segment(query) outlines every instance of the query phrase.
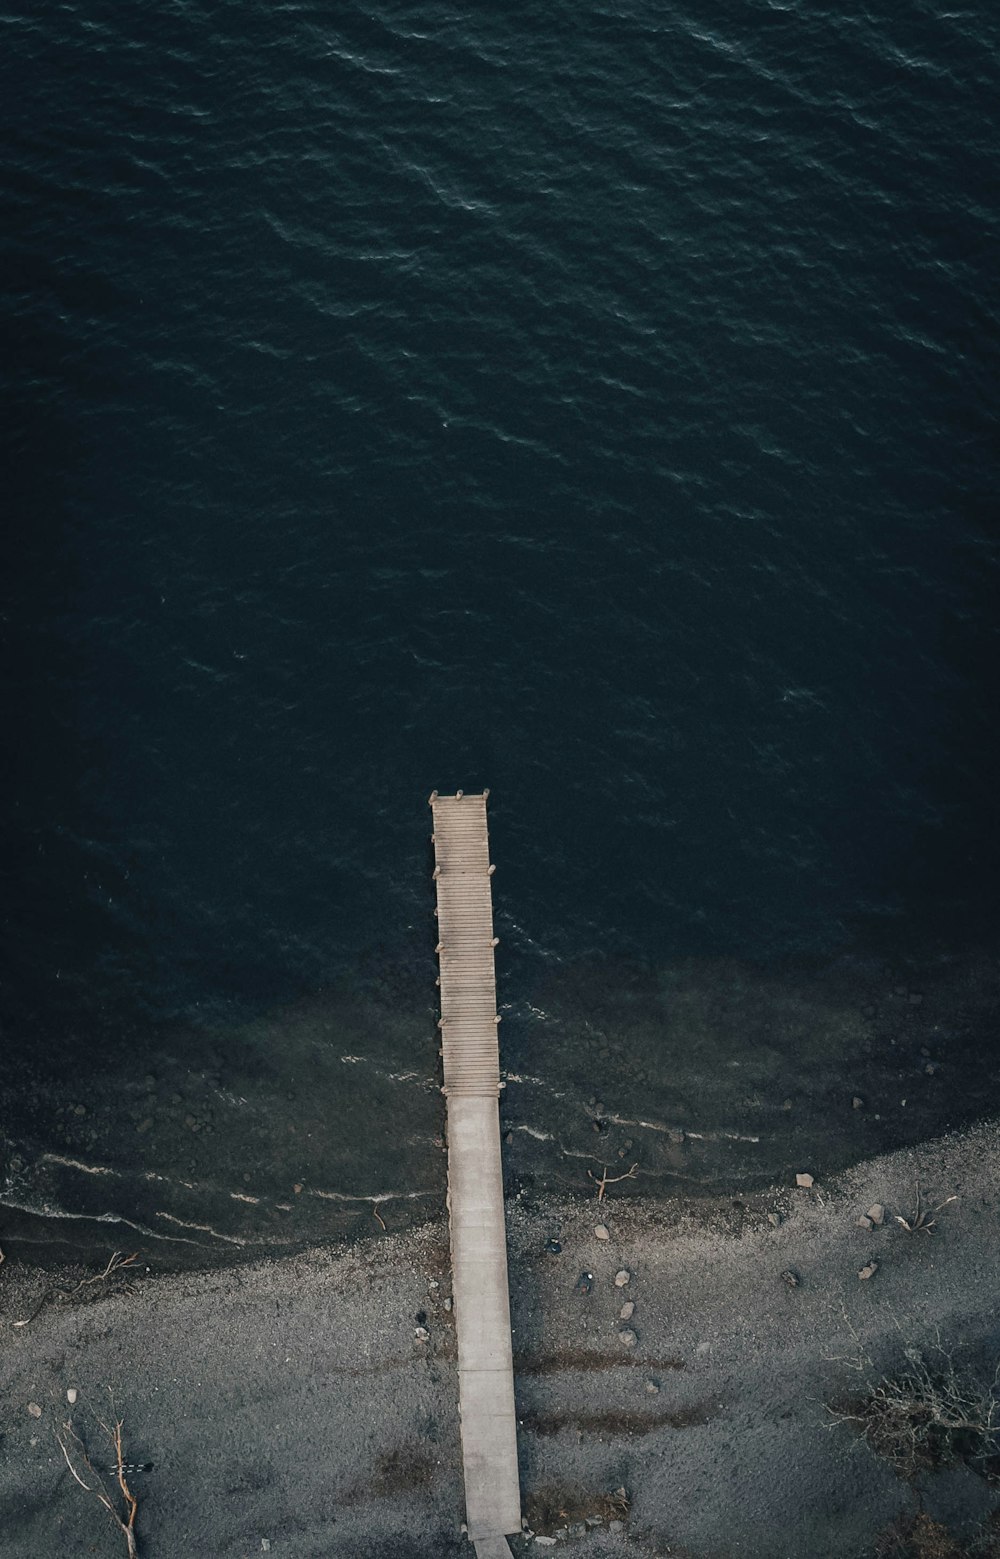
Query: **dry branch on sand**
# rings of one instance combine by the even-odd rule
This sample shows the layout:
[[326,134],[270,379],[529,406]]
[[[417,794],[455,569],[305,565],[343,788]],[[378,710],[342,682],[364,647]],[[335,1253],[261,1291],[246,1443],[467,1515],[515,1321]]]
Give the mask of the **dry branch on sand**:
[[114,1458],[113,1472],[118,1493],[113,1495],[91,1459],[71,1420],[67,1420],[55,1435],[70,1473],[81,1489],[93,1495],[107,1511],[125,1539],[128,1559],[137,1559],[138,1551],[135,1530],[138,1503],[127,1482],[123,1446],[123,1420],[116,1417],[111,1425],[99,1419],[98,1423],[108,1439]]
[[915,1210],[908,1219],[898,1214],[895,1215],[895,1221],[909,1233],[919,1232],[932,1233],[936,1223],[936,1214],[946,1206],[958,1199],[956,1195],[951,1195],[931,1209],[927,1210],[922,1207],[921,1190],[918,1178],[916,1183]]
[[51,1286],[44,1291],[30,1315],[24,1319],[13,1321],[13,1327],[22,1328],[31,1324],[50,1300],[69,1301],[84,1290],[111,1278],[123,1270],[131,1267],[139,1260],[140,1252],[134,1252],[126,1256],[119,1252],[114,1252],[103,1270],[79,1281],[73,1288],[67,1289]]
[[873,1380],[867,1355],[851,1363],[866,1375],[866,1392],[842,1409],[830,1407],[835,1423],[851,1423],[872,1450],[886,1459],[904,1479],[912,1480],[920,1474],[959,1463],[981,1468],[1000,1451],[1000,1362],[989,1382],[957,1367],[953,1355],[937,1341],[929,1358],[916,1347],[904,1347],[905,1365],[897,1371]]

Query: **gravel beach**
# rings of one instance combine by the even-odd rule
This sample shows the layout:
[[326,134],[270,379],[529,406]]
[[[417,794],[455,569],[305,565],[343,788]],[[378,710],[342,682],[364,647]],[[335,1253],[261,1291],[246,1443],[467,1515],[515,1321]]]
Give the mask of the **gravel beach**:
[[[991,1124],[863,1163],[829,1181],[736,1198],[651,1203],[638,1198],[534,1204],[519,1196],[507,1205],[524,1510],[536,1537],[511,1540],[527,1553],[568,1546],[590,1555],[841,1556],[874,1553],[877,1534],[916,1503],[912,1490],[827,1408],[857,1391],[860,1364],[876,1374],[897,1367],[906,1348],[946,1347],[978,1369],[995,1357],[1000,1134]],[[65,1296],[92,1268],[52,1275],[10,1258],[0,1270],[4,1425],[0,1449],[1,1555],[115,1556],[126,1549],[107,1514],[71,1479],[54,1436],[69,1414],[97,1462],[104,1454],[97,1418],[123,1417],[126,1457],[154,1466],[133,1476],[140,1554],[163,1559],[284,1554],[302,1559],[471,1553],[465,1538],[446,1224],[442,1216],[416,1229],[257,1265],[169,1276],[134,1267]],[[964,1533],[981,1526],[998,1500],[989,1483],[963,1467],[922,1480],[924,1508]],[[926,1207],[950,1198],[931,1233],[908,1233],[895,1216],[912,1218],[918,1181]],[[865,1229],[857,1220],[875,1203],[886,1207],[884,1225]]]

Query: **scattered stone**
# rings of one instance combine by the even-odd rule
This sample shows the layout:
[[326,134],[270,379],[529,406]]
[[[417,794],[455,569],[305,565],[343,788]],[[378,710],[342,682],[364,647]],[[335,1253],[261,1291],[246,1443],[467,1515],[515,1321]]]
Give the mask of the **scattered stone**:
[[638,1340],[636,1332],[630,1328],[620,1328],[618,1335],[622,1345],[628,1348],[634,1347]]
[[624,1523],[619,1520],[612,1520],[609,1524],[608,1530],[613,1533],[618,1534],[624,1531]]
[[78,1392],[76,1388],[68,1388],[66,1394],[67,1400],[70,1405],[75,1404],[78,1398]]
[[798,1274],[792,1269],[786,1269],[781,1274],[782,1280],[791,1288],[795,1288],[801,1285],[801,1280]]
[[873,1220],[868,1215],[860,1215],[856,1221],[857,1222],[857,1226],[870,1231],[874,1226]]
[[555,1537],[536,1535],[534,1541],[536,1545],[545,1547],[556,1546],[557,1540]]
[[814,1177],[810,1174],[801,1172],[796,1174],[796,1186],[802,1188],[810,1188],[814,1186]]
[[266,1538],[261,1538],[261,1547],[262,1551],[267,1552],[271,1551],[271,1544],[270,1540]]
[[30,1416],[37,1419],[41,1418],[42,1414],[42,1407],[37,1403],[32,1401],[27,1404],[27,1410]]
[[770,1225],[775,1228],[779,1227],[781,1222],[781,1218],[779,1214],[773,1211],[767,1212],[767,1220]]
[[867,1210],[867,1217],[871,1219],[872,1224],[879,1227],[883,1225],[885,1218],[885,1207],[881,1204],[874,1204]]
[[594,1232],[595,1236],[598,1240],[607,1241],[610,1239],[610,1234],[608,1229],[604,1224],[600,1224],[595,1227]]
[[551,1254],[557,1254],[561,1253],[562,1247],[560,1242],[554,1238],[549,1238],[545,1243],[545,1250]]
[[853,1096],[851,1101],[853,1110],[861,1110],[864,1106],[864,1100],[859,1096]]
[[145,1117],[135,1128],[136,1134],[142,1135],[151,1130],[155,1123],[153,1117]]
[[423,1326],[417,1326],[415,1329],[415,1340],[421,1343],[425,1343],[429,1341],[430,1335],[427,1329]]
[[185,1127],[189,1130],[196,1133],[199,1129],[199,1123],[196,1117],[189,1113],[185,1116],[184,1123]]
[[782,1102],[781,1110],[790,1111],[793,1107],[793,1101],[791,1097],[786,1097]]
[[619,1314],[619,1318],[624,1321],[630,1320],[635,1310],[635,1304],[631,1301],[627,1301],[621,1308]]
[[660,1387],[654,1380],[650,1379],[646,1381],[645,1388],[646,1393],[650,1395],[660,1394]]
[[580,1522],[571,1524],[568,1530],[570,1537],[579,1537],[586,1536],[588,1529],[585,1522]]
[[879,1269],[879,1262],[872,1260],[859,1270],[858,1275],[859,1279],[864,1281],[873,1277]]
[[86,1116],[87,1112],[86,1106],[81,1103],[79,1103],[74,1106],[73,1112],[75,1116],[80,1117]]
[[620,1288],[626,1286],[630,1280],[631,1275],[629,1271],[625,1269],[621,1269],[615,1275],[614,1282],[615,1286]]
[[594,1108],[596,1115],[601,1116],[605,1113],[605,1104],[599,1100],[595,1102]]
[[669,1129],[667,1135],[670,1142],[676,1144],[683,1144],[685,1137],[685,1132],[680,1128],[674,1127]]
[[295,1195],[301,1195],[303,1191],[303,1185],[300,1183],[294,1183],[293,1186],[293,1191]]
[[451,1312],[453,1308],[453,1299],[449,1296],[444,1299],[444,1308],[446,1312]]
[[588,1529],[600,1527],[603,1523],[603,1517],[598,1515],[585,1516],[585,1524]]
[[929,1062],[924,1067],[925,1074],[932,1076],[935,1074],[938,1069],[937,1063]]

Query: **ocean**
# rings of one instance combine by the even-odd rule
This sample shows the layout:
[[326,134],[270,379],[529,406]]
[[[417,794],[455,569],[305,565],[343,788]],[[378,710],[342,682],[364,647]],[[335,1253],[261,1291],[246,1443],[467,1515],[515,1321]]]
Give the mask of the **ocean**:
[[986,4],[596,3],[479,9],[435,3],[121,5],[11,1],[1,21],[7,140],[4,235],[6,890],[0,1230],[40,1257],[131,1241],[164,1262],[217,1259],[354,1233],[436,1209],[443,1193],[427,793],[490,786],[511,1194],[589,1193],[588,1170],[639,1164],[618,1194],[752,1190],[808,1161],[821,1172],[993,1109],[996,1074],[997,280],[1000,17]]

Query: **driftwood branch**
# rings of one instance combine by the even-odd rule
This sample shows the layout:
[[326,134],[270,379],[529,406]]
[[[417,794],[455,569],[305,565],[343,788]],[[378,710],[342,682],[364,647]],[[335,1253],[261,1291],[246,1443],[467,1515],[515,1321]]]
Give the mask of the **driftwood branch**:
[[51,1298],[60,1301],[69,1301],[83,1290],[99,1283],[106,1281],[121,1271],[130,1267],[139,1260],[140,1252],[134,1252],[126,1256],[119,1252],[114,1252],[103,1270],[79,1281],[73,1288],[68,1289],[49,1287],[42,1294],[31,1314],[25,1319],[14,1321],[13,1326],[19,1328],[27,1326],[37,1317]]
[[[124,1420],[115,1416],[112,1424],[97,1420],[111,1444],[114,1460],[112,1469],[118,1493],[113,1493],[92,1461],[83,1441],[70,1420],[66,1420],[55,1436],[67,1466],[76,1483],[86,1492],[92,1494],[108,1513],[125,1540],[128,1559],[139,1559],[135,1527],[139,1504],[126,1479],[123,1436]],[[85,1471],[91,1482],[86,1482],[79,1468]]]
[[638,1160],[630,1166],[628,1171],[613,1177],[608,1177],[608,1166],[603,1166],[603,1171],[600,1179],[588,1168],[587,1173],[588,1177],[597,1184],[597,1201],[602,1202],[605,1196],[607,1186],[628,1179],[635,1178],[638,1167]]

